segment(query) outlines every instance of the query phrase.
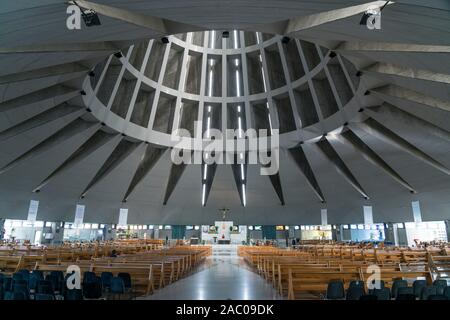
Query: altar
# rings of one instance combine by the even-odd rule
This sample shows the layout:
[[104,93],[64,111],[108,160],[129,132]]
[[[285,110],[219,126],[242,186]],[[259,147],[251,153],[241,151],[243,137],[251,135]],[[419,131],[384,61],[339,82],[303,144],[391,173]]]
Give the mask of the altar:
[[240,245],[246,241],[247,235],[247,226],[235,226],[232,221],[217,221],[212,225],[202,225],[201,230],[201,239],[205,244],[220,245]]

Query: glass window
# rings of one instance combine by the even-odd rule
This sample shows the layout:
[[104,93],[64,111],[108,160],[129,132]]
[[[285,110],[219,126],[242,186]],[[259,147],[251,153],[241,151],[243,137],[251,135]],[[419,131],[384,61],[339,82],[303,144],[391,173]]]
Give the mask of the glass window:
[[99,228],[99,224],[92,224],[91,228],[92,226],[92,229],[98,229]]
[[105,228],[105,224],[100,224],[100,228],[102,229]]
[[357,225],[353,224],[351,224],[350,227],[350,229],[354,229],[353,230],[357,229]]
[[45,227],[52,227],[52,222],[46,221],[45,223]]
[[171,228],[171,226],[169,225],[167,225],[165,226],[164,227],[165,230],[170,230]]
[[148,229],[153,230],[154,229],[154,225],[148,225]]
[[91,229],[91,224],[89,223],[85,223],[83,226],[84,229]]
[[194,227],[195,230],[199,230],[200,228],[201,227],[197,225],[195,226]]

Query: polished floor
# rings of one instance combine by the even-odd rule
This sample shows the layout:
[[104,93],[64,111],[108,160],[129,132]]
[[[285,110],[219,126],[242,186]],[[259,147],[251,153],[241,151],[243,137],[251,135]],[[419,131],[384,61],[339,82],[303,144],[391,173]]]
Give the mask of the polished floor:
[[157,291],[152,295],[137,299],[143,299],[150,300],[155,299],[186,300],[263,300],[283,299],[272,286],[255,273],[249,270],[245,262],[233,252],[231,253],[221,253],[208,257],[203,267],[197,272],[166,287]]

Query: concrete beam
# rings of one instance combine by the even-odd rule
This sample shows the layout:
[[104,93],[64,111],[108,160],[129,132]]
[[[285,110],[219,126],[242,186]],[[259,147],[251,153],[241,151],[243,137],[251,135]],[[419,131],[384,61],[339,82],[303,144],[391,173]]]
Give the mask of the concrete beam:
[[172,164],[170,171],[168,182],[167,184],[163,202],[163,205],[166,205],[169,199],[180,179],[187,165],[183,163],[179,164]]
[[301,146],[297,147],[298,148],[289,149],[289,153],[294,161],[298,167],[302,172],[310,186],[313,190],[316,195],[323,204],[325,199],[311,167]]
[[10,83],[39,79],[47,77],[53,77],[53,76],[69,74],[81,72],[88,72],[89,67],[82,65],[82,63],[77,63],[73,62],[71,63],[63,64],[32,70],[8,75],[0,76],[0,85]]
[[413,90],[406,89],[402,87],[394,85],[386,85],[388,86],[377,87],[379,88],[370,89],[371,93],[380,98],[395,104],[394,99],[401,99],[407,101],[424,105],[429,107],[436,108],[447,111],[450,111],[450,101],[445,101],[428,96]]
[[408,126],[414,126],[419,128],[433,135],[443,139],[450,142],[450,132],[427,121],[401,109],[391,104],[387,103],[384,103],[380,106],[367,108],[363,111],[372,118],[379,116],[382,116],[386,118],[393,119],[399,122],[401,122]]
[[89,129],[96,125],[100,125],[95,122],[89,122],[85,121],[80,118],[77,118],[42,141],[18,157],[11,161],[0,169],[0,175],[23,162],[39,155],[76,135]]
[[386,4],[386,1],[371,1],[363,4],[347,7],[342,8],[319,13],[306,16],[302,16],[290,19],[285,30],[283,34],[287,35],[298,32],[325,24],[340,20],[354,16],[362,13],[366,11],[370,7],[381,7]]
[[57,106],[49,109],[30,118],[16,124],[0,132],[0,142],[11,138],[22,133],[45,124],[49,123],[64,117],[71,114],[74,119],[82,115],[86,110],[79,107],[69,105],[64,103]]
[[393,169],[377,154],[368,146],[354,133],[350,129],[335,136],[338,141],[351,147],[356,151],[360,153],[363,157],[374,165],[381,169],[396,181],[411,192],[416,194],[416,190],[409,184]]
[[109,134],[101,130],[98,130],[91,136],[74,152],[59,166],[32,191],[37,193],[53,179],[58,176],[62,174],[79,163],[81,162],[104,145],[110,141],[113,137],[117,137],[118,135]]
[[[78,0],[76,2],[80,7],[93,10],[99,14],[135,25],[146,28],[161,34],[170,35],[179,33],[183,33],[195,31],[201,31],[205,29],[203,28],[178,22],[167,19],[150,16],[137,12],[123,9],[107,5],[98,4],[90,1]],[[73,4],[73,1],[68,2]]]
[[80,89],[71,88],[62,84],[58,84],[49,87],[26,94],[0,103],[0,112],[4,112],[22,107],[38,102],[53,98],[61,97],[66,96],[66,101],[80,95]]
[[106,53],[109,52],[114,52],[119,50],[123,47],[118,45],[116,42],[111,42],[106,41],[102,42],[61,43],[36,44],[34,45],[11,47],[0,47],[0,54],[32,53],[43,53],[66,52],[87,52],[102,51]]
[[89,183],[80,196],[81,198],[85,197],[88,191],[102,180],[107,176],[131,154],[139,145],[139,143],[129,141],[125,139],[122,139],[109,156],[100,169],[99,169],[94,177]]
[[167,149],[156,148],[150,145],[148,145],[145,150],[137,169],[123,198],[122,202],[126,202],[131,194],[139,183],[144,179],[154,166],[161,157],[166,150]]
[[368,118],[365,122],[361,122],[356,124],[361,128],[368,133],[388,143],[397,147],[414,156],[418,159],[430,165],[444,173],[450,176],[450,170],[442,164],[436,160],[426,154],[407,141],[396,134],[381,124],[373,118]]
[[437,73],[425,70],[420,70],[396,65],[388,63],[381,63],[379,62],[367,67],[368,68],[363,69],[364,73],[385,79],[392,76],[397,77],[402,77],[412,79],[422,80],[436,82],[445,83],[450,84],[450,75]]
[[422,53],[450,53],[450,46],[436,45],[424,45],[420,44],[400,43],[380,42],[358,41],[346,41],[339,44],[334,50],[340,53],[351,52],[399,52]]
[[318,148],[327,159],[334,165],[337,172],[341,174],[350,184],[353,188],[359,192],[365,199],[369,199],[369,197],[352,173],[327,139],[323,139],[316,143],[316,145]]

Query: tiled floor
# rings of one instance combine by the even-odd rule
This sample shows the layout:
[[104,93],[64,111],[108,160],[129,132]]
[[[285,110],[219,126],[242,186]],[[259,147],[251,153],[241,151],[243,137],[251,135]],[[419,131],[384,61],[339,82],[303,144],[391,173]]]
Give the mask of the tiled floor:
[[165,299],[208,300],[212,299],[219,300],[225,300],[229,299],[233,300],[272,299],[282,299],[273,287],[263,279],[255,273],[249,270],[243,259],[235,255],[213,255],[207,259],[202,270],[176,282],[160,290],[157,290],[153,295],[141,298],[139,299]]

